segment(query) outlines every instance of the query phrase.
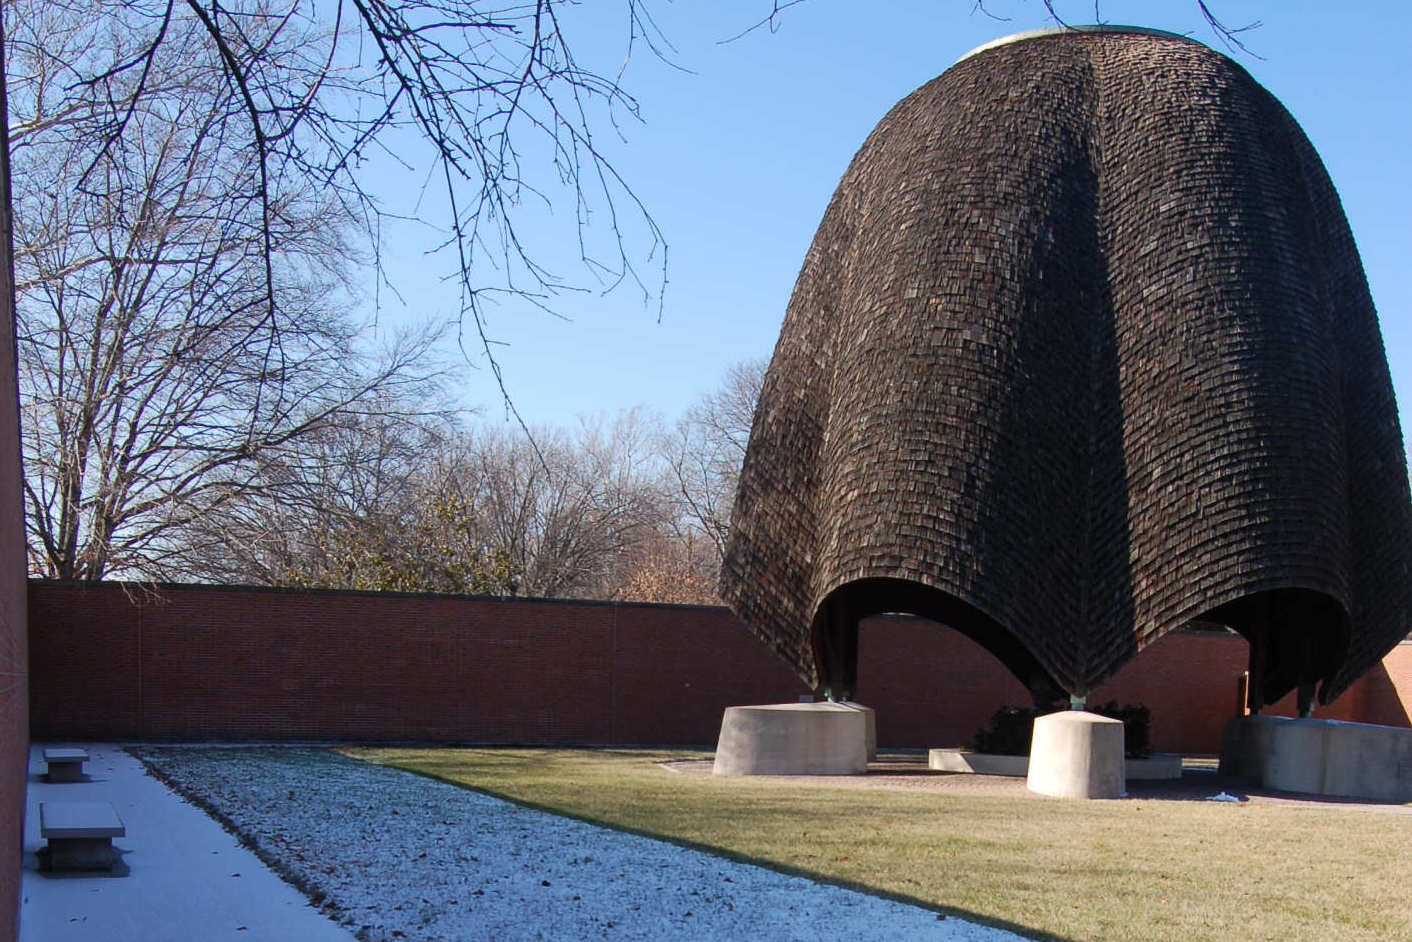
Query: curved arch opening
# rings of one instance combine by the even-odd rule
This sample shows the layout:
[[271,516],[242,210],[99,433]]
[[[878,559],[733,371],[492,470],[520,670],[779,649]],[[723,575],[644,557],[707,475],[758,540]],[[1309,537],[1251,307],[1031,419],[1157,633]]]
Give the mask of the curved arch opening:
[[1351,634],[1351,618],[1341,603],[1326,593],[1304,588],[1282,588],[1252,593],[1203,613],[1198,620],[1223,624],[1242,635],[1250,646],[1249,681],[1246,706],[1252,714],[1297,690],[1299,715],[1310,716],[1317,686],[1318,703],[1328,703],[1329,682],[1348,656]]
[[821,694],[831,700],[852,700],[857,688],[858,638],[859,623],[865,618],[885,614],[907,614],[925,618],[962,633],[994,656],[1026,687],[1037,707],[1051,704],[1066,696],[1065,691],[1025,646],[1001,624],[972,605],[944,591],[902,579],[871,578],[849,582],[830,593],[816,611],[811,630],[813,653],[818,672]]

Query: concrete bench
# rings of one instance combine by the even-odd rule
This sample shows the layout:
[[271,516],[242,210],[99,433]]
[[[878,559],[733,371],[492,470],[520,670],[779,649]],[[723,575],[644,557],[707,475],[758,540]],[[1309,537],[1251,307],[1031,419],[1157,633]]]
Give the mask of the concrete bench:
[[43,749],[43,757],[46,763],[46,780],[52,783],[62,783],[83,781],[83,763],[89,759],[87,752],[77,748],[67,748],[51,747]]
[[109,802],[41,802],[39,808],[41,835],[47,842],[45,863],[50,871],[85,870],[111,870],[117,861],[117,855],[112,846],[112,838],[125,836],[125,827],[115,808]]

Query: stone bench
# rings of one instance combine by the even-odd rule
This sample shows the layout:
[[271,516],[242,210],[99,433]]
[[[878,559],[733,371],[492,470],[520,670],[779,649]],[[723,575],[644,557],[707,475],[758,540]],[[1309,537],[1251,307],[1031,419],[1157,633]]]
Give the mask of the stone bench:
[[86,751],[76,748],[49,747],[43,750],[43,757],[46,763],[46,780],[52,783],[65,783],[83,781],[83,763],[90,759]]
[[117,854],[112,845],[112,838],[125,836],[125,827],[115,808],[109,802],[93,801],[41,802],[39,808],[41,837],[47,841],[42,861],[50,871],[111,870],[117,861]]

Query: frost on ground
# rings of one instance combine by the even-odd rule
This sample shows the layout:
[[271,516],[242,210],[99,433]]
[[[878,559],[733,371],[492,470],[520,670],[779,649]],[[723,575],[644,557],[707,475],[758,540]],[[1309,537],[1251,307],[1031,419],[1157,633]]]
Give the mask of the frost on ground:
[[364,763],[322,750],[284,748],[232,749],[146,748],[137,754],[173,786],[218,816],[279,871],[346,922],[367,942],[394,940],[721,940],[725,939],[814,940],[822,938],[935,940],[949,942],[1016,942],[1021,936],[907,905],[548,814],[395,769]]

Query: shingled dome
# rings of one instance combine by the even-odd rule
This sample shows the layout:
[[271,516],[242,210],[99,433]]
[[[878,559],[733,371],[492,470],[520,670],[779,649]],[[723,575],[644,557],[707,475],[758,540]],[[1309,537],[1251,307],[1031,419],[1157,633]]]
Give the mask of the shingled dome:
[[1183,37],[1136,30],[1061,31],[985,46],[896,105],[865,142],[837,189],[806,258],[767,374],[740,483],[721,592],[743,621],[813,686],[841,699],[854,693],[858,618],[884,611],[919,613],[972,636],[1042,698],[1085,693],[1166,633],[1197,619],[1232,626],[1251,642],[1254,706],[1298,688],[1331,700],[1408,633],[1409,494],[1402,439],[1374,307],[1338,197],[1314,149],[1283,106],[1229,58]]

